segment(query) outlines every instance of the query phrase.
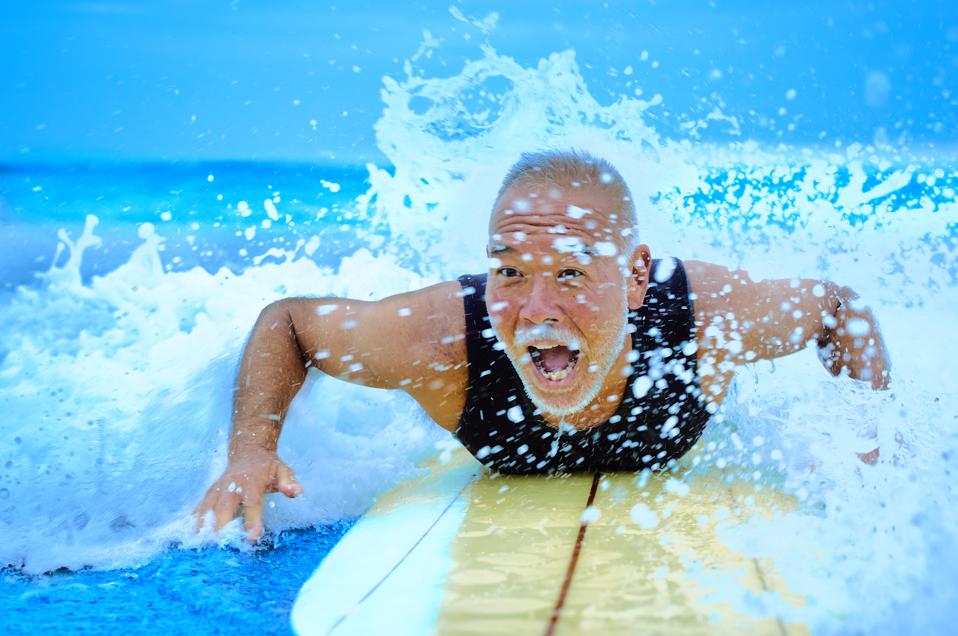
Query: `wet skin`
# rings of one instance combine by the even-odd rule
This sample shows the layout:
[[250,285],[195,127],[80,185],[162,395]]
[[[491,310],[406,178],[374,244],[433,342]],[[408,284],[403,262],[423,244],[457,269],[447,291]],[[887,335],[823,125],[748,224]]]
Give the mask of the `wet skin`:
[[[517,187],[511,195],[503,196],[491,218],[489,252],[491,259],[486,298],[494,330],[547,423],[558,425],[560,421],[582,428],[606,421],[617,409],[629,372],[630,335],[625,329],[627,311],[643,305],[651,256],[646,245],[633,249],[629,237],[622,237],[622,227],[613,221],[615,208],[601,193],[579,189],[565,193],[552,189]],[[570,372],[558,381],[551,381],[530,355],[530,348],[540,350],[558,346],[569,348],[570,341],[579,349]],[[569,336],[564,338],[532,338],[516,343],[516,332],[532,332],[543,324]]]
[[[629,334],[623,331],[627,311],[643,305],[652,255],[647,245],[632,246],[608,196],[587,187],[562,189],[533,185],[510,188],[499,200],[490,220],[490,268],[486,299],[496,333],[547,422],[584,428],[605,422],[617,409],[627,381]],[[262,311],[246,346],[237,379],[228,466],[195,509],[200,527],[208,511],[213,513],[217,531],[242,511],[250,541],[262,535],[262,495],[278,491],[292,498],[303,492],[291,469],[277,457],[276,448],[288,407],[311,367],[344,380],[373,387],[405,390],[439,426],[454,432],[465,402],[468,377],[462,290],[457,280],[372,302],[335,298],[289,298],[271,304]],[[876,320],[851,289],[812,279],[751,280],[745,272],[687,259],[685,265],[693,298],[700,388],[715,407],[722,401],[739,365],[794,353],[815,342],[824,367],[834,375],[843,373],[879,389],[888,388],[890,365]],[[543,373],[541,351],[556,367],[570,356],[556,345],[578,353],[569,372]],[[559,332],[542,335],[544,325]]]

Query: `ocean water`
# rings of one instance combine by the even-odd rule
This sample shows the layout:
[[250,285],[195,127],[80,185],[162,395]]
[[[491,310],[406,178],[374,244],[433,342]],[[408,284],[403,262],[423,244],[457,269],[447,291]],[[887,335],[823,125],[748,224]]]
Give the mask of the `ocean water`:
[[[486,268],[483,247],[488,213],[502,174],[524,149],[578,147],[610,159],[630,183],[638,203],[641,235],[654,254],[706,260],[746,269],[756,278],[820,277],[858,290],[879,316],[894,365],[893,390],[879,394],[824,372],[811,351],[743,370],[731,397],[703,439],[706,459],[744,479],[793,492],[803,504],[796,512],[726,531],[725,540],[752,555],[772,557],[791,590],[806,596],[804,608],[788,608],[774,595],[757,597],[729,581],[719,593],[748,612],[783,613],[824,633],[944,633],[954,617],[958,568],[955,468],[958,463],[958,391],[954,308],[958,302],[957,157],[933,148],[835,142],[796,146],[744,141],[710,142],[656,132],[661,99],[623,92],[612,99],[594,97],[571,49],[526,66],[488,46],[461,67],[438,74],[423,72],[416,60],[440,44],[427,38],[402,75],[384,80],[382,113],[374,129],[383,165],[233,163],[10,165],[0,175],[0,295],[0,537],[5,631],[55,624],[72,631],[100,629],[91,618],[133,599],[132,631],[155,629],[143,616],[162,616],[174,630],[217,631],[229,623],[283,632],[294,590],[348,525],[385,488],[417,473],[416,463],[450,442],[407,398],[312,376],[293,404],[279,449],[307,490],[297,501],[271,498],[264,517],[271,536],[261,548],[245,547],[239,522],[219,534],[194,534],[190,512],[225,463],[231,381],[245,336],[262,306],[283,296],[309,294],[377,298]],[[863,466],[854,455],[877,444],[883,453],[877,466]],[[726,117],[714,110],[686,128],[692,132]],[[815,556],[790,550],[790,540],[820,547]]]
[[4,634],[67,633],[231,633],[242,630],[254,629],[264,633],[289,633],[288,618],[298,590],[351,523],[343,522],[286,532],[264,549],[243,551],[224,549],[170,550],[161,553],[142,566],[111,569],[94,569],[29,578],[7,571],[0,573],[0,609],[4,613],[3,626]]

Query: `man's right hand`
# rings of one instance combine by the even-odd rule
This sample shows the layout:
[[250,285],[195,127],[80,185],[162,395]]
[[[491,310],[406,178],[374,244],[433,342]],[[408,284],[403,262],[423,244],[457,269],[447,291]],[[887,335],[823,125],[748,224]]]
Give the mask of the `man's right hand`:
[[198,517],[197,530],[201,529],[207,512],[213,511],[215,515],[214,532],[219,530],[237,516],[242,508],[248,541],[255,542],[262,534],[262,507],[264,494],[280,492],[293,499],[304,491],[289,466],[279,459],[275,452],[264,449],[237,451],[231,458],[221,477],[209,488],[204,498],[193,512]]

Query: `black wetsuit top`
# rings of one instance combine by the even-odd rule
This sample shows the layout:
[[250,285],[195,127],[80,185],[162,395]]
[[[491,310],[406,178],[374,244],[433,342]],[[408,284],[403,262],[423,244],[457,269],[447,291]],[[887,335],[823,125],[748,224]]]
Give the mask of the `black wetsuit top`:
[[567,426],[561,430],[546,423],[528,397],[519,376],[491,329],[485,299],[486,275],[459,277],[463,288],[469,375],[466,401],[456,429],[457,439],[488,468],[507,474],[656,470],[666,467],[689,450],[702,433],[710,415],[698,383],[693,309],[684,267],[677,259],[653,260],[649,287],[643,306],[628,316],[635,359],[619,409],[607,422],[579,432]]

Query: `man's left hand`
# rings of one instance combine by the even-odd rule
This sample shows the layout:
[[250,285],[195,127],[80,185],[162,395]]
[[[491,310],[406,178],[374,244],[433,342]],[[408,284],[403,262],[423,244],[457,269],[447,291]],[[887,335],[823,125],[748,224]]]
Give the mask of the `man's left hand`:
[[870,309],[862,303],[857,294],[849,288],[840,288],[838,292],[837,308],[833,316],[825,316],[825,328],[819,340],[819,358],[827,370],[834,375],[839,375],[843,370],[853,379],[870,382],[874,390],[887,390],[890,380],[891,363],[878,324]]

